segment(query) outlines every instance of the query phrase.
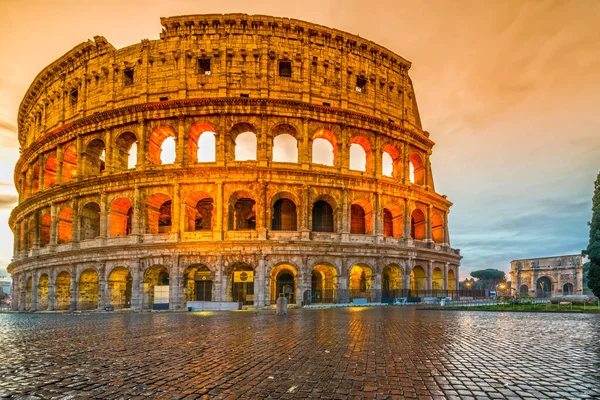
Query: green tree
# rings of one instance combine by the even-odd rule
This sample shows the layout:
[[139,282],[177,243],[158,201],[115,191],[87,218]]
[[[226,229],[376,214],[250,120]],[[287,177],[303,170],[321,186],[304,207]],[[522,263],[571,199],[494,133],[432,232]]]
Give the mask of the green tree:
[[586,249],[583,253],[589,257],[588,286],[596,296],[600,296],[600,173],[599,171],[594,187],[594,193],[592,201],[592,218],[589,224],[590,228],[589,239],[589,243]]
[[471,276],[477,279],[480,284],[482,289],[493,289],[500,283],[506,281],[506,277],[505,272],[495,269],[485,269],[483,270],[478,270],[471,272]]

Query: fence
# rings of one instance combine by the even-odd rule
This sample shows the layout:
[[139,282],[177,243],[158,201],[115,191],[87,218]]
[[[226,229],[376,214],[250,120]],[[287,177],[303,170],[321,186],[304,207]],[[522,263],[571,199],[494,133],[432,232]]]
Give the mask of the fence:
[[399,289],[369,289],[365,290],[345,289],[328,289],[324,290],[306,290],[303,295],[303,305],[320,304],[342,304],[355,302],[356,299],[366,299],[366,302],[373,303],[383,303],[392,304],[398,300],[405,299],[401,302],[412,303],[421,303],[427,299],[436,298],[450,298],[454,300],[458,300],[462,298],[475,299],[484,299],[489,297],[485,290],[473,290],[469,289],[461,290],[421,290]]

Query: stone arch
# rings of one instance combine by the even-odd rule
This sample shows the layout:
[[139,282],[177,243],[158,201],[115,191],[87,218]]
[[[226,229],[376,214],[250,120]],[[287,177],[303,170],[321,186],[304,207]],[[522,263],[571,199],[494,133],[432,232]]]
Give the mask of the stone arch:
[[411,237],[415,240],[425,240],[426,236],[426,232],[427,228],[425,214],[423,211],[417,208],[411,213]]
[[568,282],[564,284],[562,289],[563,291],[563,295],[573,295],[574,293],[574,287],[572,283]]
[[95,201],[90,201],[85,204],[81,209],[80,214],[80,227],[79,232],[81,240],[94,239],[100,236],[100,206]]
[[56,156],[52,154],[47,157],[44,166],[44,189],[50,188],[53,185],[57,183],[57,169],[58,161]]
[[83,156],[83,161],[82,172],[84,176],[96,176],[101,174],[105,168],[105,151],[106,147],[104,141],[98,138],[96,138],[89,141],[86,146]]
[[373,170],[373,155],[372,146],[370,140],[364,136],[360,135],[356,135],[351,138],[349,146],[349,153],[350,157],[349,164],[349,169],[354,170],[370,172]]
[[270,291],[271,289],[270,298],[271,304],[275,304],[278,297],[282,296],[287,298],[289,304],[297,303],[298,299],[297,292],[298,285],[297,280],[297,270],[295,266],[289,263],[280,263],[273,267],[270,272]]
[[298,142],[299,135],[298,130],[292,125],[288,123],[280,123],[273,127],[271,131],[272,140],[271,153],[271,158],[273,162],[277,162],[298,163],[299,141]]
[[551,297],[553,293],[554,289],[554,281],[552,277],[548,276],[540,276],[536,281],[536,297]]
[[389,143],[382,147],[382,175],[390,177],[397,179],[402,167],[402,163],[401,154],[396,145]]
[[246,191],[236,191],[229,197],[228,230],[252,230],[256,229],[256,202],[253,198],[252,194]]
[[146,203],[146,213],[147,217],[146,222],[146,232],[154,234],[165,233],[170,233],[172,226],[172,200],[169,195],[162,193],[157,193],[150,195]]
[[447,282],[447,286],[449,291],[453,291],[457,290],[456,285],[456,278],[454,270],[451,267],[448,271]]
[[351,204],[350,211],[350,234],[373,234],[373,208],[370,202],[367,199],[361,198],[356,200]]
[[251,123],[242,122],[234,125],[231,129],[229,135],[232,147],[231,152],[235,161],[253,161],[257,160],[257,130]]
[[56,310],[66,310],[70,309],[71,295],[71,274],[66,271],[62,271],[57,274],[55,281]]
[[158,263],[147,268],[144,273],[143,309],[168,309],[170,301],[169,300],[170,293],[169,288],[169,282],[170,278],[169,269],[165,266]]
[[40,221],[40,247],[44,247],[50,244],[51,217],[50,213],[46,212],[41,216]]
[[230,287],[229,294],[231,297],[232,301],[238,302],[246,305],[250,305],[254,304],[255,283],[254,274],[254,270],[252,266],[245,263],[237,262],[230,265],[228,269],[230,277]]
[[132,288],[133,280],[129,268],[122,266],[116,266],[110,272],[107,279],[108,289],[108,302],[110,306],[114,307],[115,310],[122,309],[127,309],[131,308]]
[[445,241],[444,235],[445,236],[444,218],[439,212],[434,212],[432,216],[432,222],[431,220],[432,230],[432,238],[435,243],[444,243]]
[[337,139],[334,133],[327,129],[322,128],[316,131],[312,138],[312,163],[330,166],[336,166],[338,158]]
[[310,303],[334,303],[337,297],[338,277],[338,272],[335,266],[329,263],[320,262],[314,265],[311,270],[311,286]]
[[297,229],[298,214],[297,209],[297,199],[295,195],[289,192],[280,192],[271,198],[271,230],[276,231],[296,231]]
[[40,182],[40,169],[39,165],[36,164],[33,168],[32,185],[32,194],[34,194],[38,192],[40,188],[39,186]]
[[369,265],[363,263],[359,263],[352,266],[349,271],[348,287],[350,291],[350,298],[370,298],[374,275],[373,270]]
[[412,153],[409,157],[409,174],[410,182],[419,185],[424,185],[425,181],[425,168],[424,164],[423,159],[418,153]]
[[109,216],[109,232],[110,236],[123,236],[132,234],[133,208],[132,201],[127,197],[120,197],[113,200],[110,207]]
[[393,302],[393,299],[399,297],[405,297],[402,292],[403,286],[403,276],[402,269],[399,265],[395,264],[389,264],[384,267],[382,274],[382,302],[387,303]]
[[527,285],[524,284],[519,287],[519,294],[527,294],[529,293],[529,289]]
[[58,243],[65,243],[69,242],[73,240],[72,233],[73,213],[70,207],[65,206],[61,210],[58,216]]
[[403,226],[404,216],[402,207],[395,203],[387,203],[383,210],[383,233],[385,237],[401,238],[403,234]]
[[427,276],[424,268],[419,265],[415,265],[411,271],[410,288],[413,296],[419,297],[418,292],[424,292],[427,288]]
[[187,149],[189,162],[193,163],[202,162],[216,162],[216,130],[210,123],[204,122],[196,122],[191,127],[188,134]]
[[[148,141],[148,161],[154,165],[172,164],[175,159],[175,147],[174,145],[176,138],[175,130],[169,126],[162,125],[152,131]],[[169,138],[170,143],[165,147],[165,142]],[[170,148],[172,145],[173,149]]]
[[120,134],[115,141],[115,146],[113,150],[113,168],[117,171],[122,171],[135,168],[137,161],[137,154],[138,138],[134,133],[127,131]]
[[65,183],[71,182],[77,173],[77,162],[78,162],[76,146],[70,145],[65,148],[63,155],[62,168],[62,182]]
[[214,274],[209,267],[203,264],[191,264],[184,270],[182,282],[183,288],[183,294],[184,300],[188,302],[195,301],[213,301]]
[[444,288],[444,282],[442,269],[439,267],[435,267],[432,272],[432,284],[431,288],[434,293],[438,292],[437,293],[436,296],[440,296],[443,294],[441,293]]
[[212,197],[208,193],[201,191],[195,191],[188,194],[185,201],[185,231],[190,232],[206,230],[212,230],[213,222],[213,217],[216,210]]
[[79,278],[78,299],[78,310],[92,310],[97,309],[98,305],[99,289],[99,279],[98,272],[93,268],[88,268],[83,270]]
[[311,230],[314,232],[337,232],[337,205],[335,199],[331,196],[327,194],[323,194],[316,197],[316,198],[313,202],[311,212]]
[[48,301],[49,297],[48,298],[49,286],[49,278],[48,274],[44,272],[40,276],[38,280],[37,297],[37,310],[42,311],[47,310],[49,305]]

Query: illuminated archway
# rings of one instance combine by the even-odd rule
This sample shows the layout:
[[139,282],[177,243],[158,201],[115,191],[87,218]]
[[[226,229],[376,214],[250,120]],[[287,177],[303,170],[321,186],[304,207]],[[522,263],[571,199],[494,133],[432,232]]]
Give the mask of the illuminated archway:
[[417,265],[412,269],[411,274],[411,283],[410,287],[412,296],[416,296],[419,297],[420,293],[418,292],[424,292],[427,288],[427,279],[425,271],[422,267]]
[[288,304],[296,303],[297,299],[297,272],[294,266],[287,264],[281,264],[271,269],[270,280],[270,287],[271,291],[270,296],[271,304],[275,304],[278,297],[282,296],[288,299]]
[[111,272],[108,278],[108,288],[109,304],[115,308],[113,309],[127,309],[131,308],[132,284],[132,277],[128,268],[124,267],[115,267]]
[[311,275],[311,290],[310,303],[334,303],[336,298],[337,282],[337,271],[333,265],[325,263],[318,264],[313,267]]
[[87,269],[81,273],[79,284],[78,310],[93,310],[98,307],[99,285],[99,280],[98,273],[93,269]]

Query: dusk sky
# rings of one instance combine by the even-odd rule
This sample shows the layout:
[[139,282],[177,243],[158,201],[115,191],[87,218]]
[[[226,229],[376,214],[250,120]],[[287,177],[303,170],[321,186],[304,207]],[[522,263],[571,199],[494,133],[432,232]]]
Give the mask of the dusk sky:
[[462,249],[461,279],[474,269],[496,268],[508,271],[512,259],[580,253],[587,243],[594,180],[600,167],[600,1],[352,1],[152,1],[38,1],[0,0],[0,239],[0,276],[11,259],[13,236],[6,222],[12,208],[17,204],[12,172],[19,155],[16,122],[19,103],[39,71],[81,42],[100,34],[117,48],[160,37],[160,16],[238,12],[296,18],[346,31],[378,43],[414,63],[409,72],[414,84],[423,126],[435,142],[432,159],[436,191],[453,201],[449,224],[452,247]]

